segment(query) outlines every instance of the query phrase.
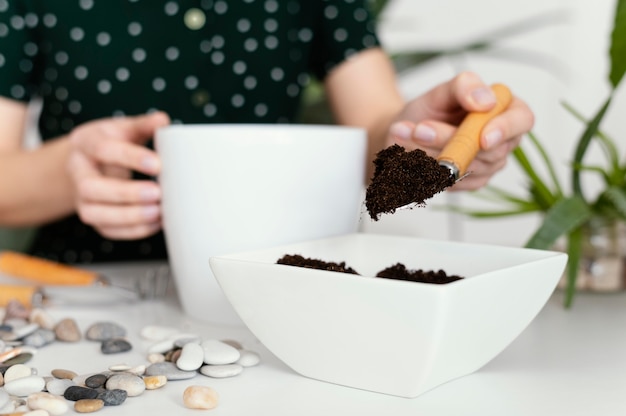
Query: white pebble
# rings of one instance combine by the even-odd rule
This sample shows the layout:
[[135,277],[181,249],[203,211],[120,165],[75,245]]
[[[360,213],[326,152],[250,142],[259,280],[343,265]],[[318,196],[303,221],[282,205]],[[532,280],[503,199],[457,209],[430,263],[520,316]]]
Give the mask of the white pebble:
[[10,400],[10,398],[7,392],[1,389],[0,390],[0,409],[4,407]]
[[116,364],[109,366],[109,370],[115,372],[128,371],[132,368],[130,365],[122,363],[118,364]]
[[72,381],[73,381],[75,385],[82,386],[84,387],[85,385],[86,379],[95,374],[98,374],[96,373],[89,373],[87,374],[80,374],[73,378]]
[[140,332],[141,337],[147,340],[156,342],[165,340],[179,332],[179,330],[175,328],[171,327],[154,325],[144,326]]
[[31,376],[24,377],[13,380],[9,382],[5,383],[4,388],[8,394],[15,396],[24,397],[34,393],[39,392],[43,390],[45,386],[45,381],[43,377],[31,375]]
[[23,364],[17,364],[13,365],[7,369],[4,375],[4,382],[7,383],[20,378],[27,377],[33,375],[33,369],[30,367]]
[[207,386],[188,386],[183,393],[183,400],[185,407],[193,409],[213,409],[218,405],[219,397],[215,390]]
[[11,335],[5,338],[6,341],[13,341],[18,340],[27,336],[34,332],[35,330],[39,329],[39,325],[33,323],[30,323],[14,329]]
[[52,379],[46,383],[46,390],[50,393],[54,395],[62,396],[67,389],[68,388],[75,385],[74,381],[69,379]]
[[37,409],[39,410],[32,410],[25,413],[21,416],[49,416],[51,415],[48,411],[41,409]]
[[153,364],[156,363],[164,362],[165,361],[165,357],[163,354],[159,353],[150,353],[147,358],[149,362]]
[[0,407],[0,414],[8,414],[13,413],[16,407],[13,401],[9,400],[3,407]]
[[180,355],[176,362],[176,366],[180,369],[184,371],[193,371],[199,369],[203,365],[204,359],[204,350],[202,346],[196,343],[187,343],[182,347]]
[[34,308],[31,312],[29,317],[29,321],[35,324],[39,325],[39,327],[46,329],[53,330],[56,323],[56,321],[48,312],[43,309],[39,308]]
[[147,351],[149,355],[150,354],[155,353],[159,353],[163,354],[173,349],[174,347],[174,341],[170,339],[160,341],[150,346]]
[[141,394],[146,390],[146,386],[142,378],[131,374],[117,374],[112,376],[108,379],[106,383],[106,388],[109,390],[119,389],[127,391],[128,397],[133,397]]
[[235,348],[218,340],[210,339],[202,342],[202,347],[204,351],[204,363],[212,365],[219,365],[235,363],[240,357],[240,352]]
[[27,401],[29,409],[38,410],[43,410],[53,416],[63,415],[68,412],[69,408],[68,402],[63,397],[54,395],[49,393],[42,392],[29,395]]
[[239,375],[243,371],[243,367],[238,364],[228,364],[224,365],[205,365],[201,367],[200,371],[203,375],[214,378],[224,378],[233,377]]
[[258,365],[260,362],[260,355],[255,352],[247,350],[240,350],[241,355],[239,359],[236,363],[244,367],[250,367]]
[[139,376],[145,374],[146,369],[146,365],[144,365],[143,364],[131,368],[127,371],[130,373]]

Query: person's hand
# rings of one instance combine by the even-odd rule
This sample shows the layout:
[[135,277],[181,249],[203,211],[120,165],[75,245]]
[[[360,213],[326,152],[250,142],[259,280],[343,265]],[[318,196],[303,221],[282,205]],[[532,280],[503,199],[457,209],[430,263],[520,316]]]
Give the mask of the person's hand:
[[82,221],[92,226],[105,237],[113,239],[138,239],[154,234],[161,228],[160,188],[156,182],[151,180],[131,180],[133,170],[149,176],[156,176],[160,171],[160,161],[155,151],[143,146],[154,136],[155,130],[170,123],[169,117],[164,113],[158,112],[153,114],[130,117],[101,119],[80,125],[70,133],[69,138],[72,148],[68,162],[68,171],[75,185],[76,211]]
[[[433,158],[437,157],[443,147],[452,136],[458,125],[469,111],[489,111],[495,103],[495,98],[489,87],[474,73],[464,72],[447,82],[435,87],[423,95],[408,103],[397,120],[389,129],[388,144],[398,144],[409,150],[420,148]],[[473,190],[484,186],[492,176],[506,165],[508,155],[519,143],[523,134],[529,131],[534,123],[534,116],[527,104],[515,96],[508,108],[489,122],[482,131],[480,139],[481,150],[467,169],[471,174],[455,184],[450,190]]]

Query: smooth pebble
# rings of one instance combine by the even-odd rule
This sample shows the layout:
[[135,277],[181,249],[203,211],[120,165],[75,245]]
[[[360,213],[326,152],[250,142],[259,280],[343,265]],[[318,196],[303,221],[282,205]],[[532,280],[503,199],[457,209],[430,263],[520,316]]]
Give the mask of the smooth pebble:
[[199,369],[203,365],[205,353],[203,347],[199,344],[191,342],[183,345],[179,358],[175,362],[178,368],[184,371],[193,371]]
[[12,334],[4,339],[7,341],[13,341],[20,340],[36,331],[39,327],[38,325],[33,323],[29,323],[20,327],[14,328]]
[[112,376],[107,380],[106,384],[106,388],[109,390],[119,389],[127,392],[128,397],[132,397],[137,396],[141,394],[146,390],[146,386],[142,378],[135,375],[129,374],[117,374]]
[[2,390],[0,390],[0,408],[4,407],[9,401],[10,399],[9,395],[6,391]]
[[49,329],[39,328],[30,334],[24,337],[22,341],[26,345],[31,346],[36,348],[40,348],[47,345],[52,343],[56,340],[56,336],[54,331]]
[[132,346],[126,339],[120,338],[113,338],[107,339],[102,341],[101,348],[101,352],[104,354],[114,354],[126,352],[131,350]]
[[30,376],[24,377],[13,380],[9,382],[5,382],[4,388],[6,392],[13,396],[24,397],[37,392],[41,392],[45,387],[45,382],[44,378],[39,376],[32,375]]
[[247,350],[240,350],[240,354],[241,354],[239,359],[236,363],[244,367],[250,367],[258,365],[260,362],[260,355],[255,352]]
[[193,378],[197,375],[197,371],[188,371],[180,370],[174,363],[168,362],[164,362],[160,363],[156,363],[149,365],[146,369],[145,375],[149,376],[156,375],[164,375],[169,381],[176,380],[180,380]]
[[64,398],[71,401],[77,401],[83,399],[95,399],[98,395],[98,391],[94,389],[86,387],[80,386],[71,386],[67,388],[63,395]]
[[113,389],[111,390],[104,390],[99,392],[98,399],[102,400],[105,406],[116,406],[121,404],[125,401],[129,394],[125,390],[117,389]]
[[200,371],[203,375],[214,378],[225,378],[232,377],[238,375],[243,371],[243,367],[238,364],[228,364],[224,365],[205,365],[200,368]]
[[56,321],[46,310],[39,308],[33,308],[31,312],[30,311],[29,321],[36,324],[43,329],[53,330],[56,323]]
[[97,341],[102,341],[111,339],[116,338],[121,338],[126,336],[126,329],[120,325],[114,322],[106,321],[93,323],[87,330],[85,336],[88,340]]
[[50,415],[52,414],[47,411],[42,409],[38,409],[36,410],[31,410],[27,412],[20,416],[52,416]]
[[157,389],[163,386],[167,383],[167,377],[163,375],[156,375],[152,376],[147,376],[143,378],[147,390],[152,390]]
[[180,332],[177,328],[155,325],[149,325],[142,328],[140,332],[140,336],[144,339],[155,342],[164,340]]
[[69,379],[71,380],[78,376],[76,375],[78,374],[73,371],[64,369],[54,369],[50,372],[52,376],[58,379]]
[[85,386],[91,388],[98,388],[104,386],[108,378],[105,374],[98,373],[88,377],[85,381]]
[[167,352],[173,349],[174,347],[174,341],[170,339],[160,341],[152,345],[148,348],[148,354],[157,353],[165,354]]
[[65,392],[70,386],[74,386],[76,384],[70,379],[58,379],[54,378],[51,380],[47,381],[46,386],[46,390],[50,393],[54,395],[62,396]]
[[104,405],[104,401],[100,399],[82,399],[75,402],[74,406],[74,410],[79,413],[90,413],[95,412],[101,409]]
[[25,377],[33,375],[33,371],[32,368],[23,364],[17,364],[8,368],[4,374],[4,380],[6,384],[14,380]]
[[195,386],[190,386],[185,389],[183,395],[183,402],[186,407],[192,409],[213,409],[218,405],[219,397],[216,391],[210,387],[194,385]]
[[201,345],[204,351],[204,363],[212,365],[219,365],[235,363],[240,358],[240,354],[239,350],[219,340],[210,339],[202,342]]
[[174,347],[177,348],[183,348],[186,344],[191,343],[199,344],[203,341],[202,340],[199,336],[193,336],[183,337],[174,339]]
[[40,392],[29,395],[27,399],[28,408],[35,410],[43,410],[52,416],[63,415],[69,410],[69,406],[66,400],[59,396],[50,393]]
[[74,319],[70,318],[65,318],[60,321],[55,325],[54,330],[57,340],[64,342],[77,342],[81,340],[82,336],[79,328],[77,323]]
[[163,354],[159,353],[150,353],[147,358],[149,363],[158,363],[163,362],[165,361],[165,357]]

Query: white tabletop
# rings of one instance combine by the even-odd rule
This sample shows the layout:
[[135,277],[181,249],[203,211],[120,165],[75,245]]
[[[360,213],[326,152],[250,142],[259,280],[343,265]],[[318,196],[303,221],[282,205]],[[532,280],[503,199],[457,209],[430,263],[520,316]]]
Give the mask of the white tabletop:
[[[170,290],[163,299],[94,307],[78,306],[49,308],[49,312],[57,319],[73,316],[83,330],[96,321],[115,321],[125,326],[134,349],[130,352],[116,355],[102,355],[99,350],[99,344],[85,340],[74,344],[56,343],[42,348],[29,364],[38,369],[40,375],[48,375],[53,368],[65,368],[81,373],[98,372],[116,363],[145,364],[148,344],[138,333],[145,325],[167,325],[208,338],[239,340],[246,348],[260,352],[262,363],[258,366],[245,369],[241,375],[227,379],[213,379],[200,375],[191,380],[171,381],[160,390],[147,391],[141,396],[130,398],[121,406],[105,408],[98,413],[121,415],[153,414],[198,415],[198,411],[184,408],[182,400],[183,389],[192,384],[212,386],[220,396],[220,404],[210,414],[235,416],[240,415],[306,416],[333,415],[413,415],[441,416],[478,415],[535,416],[626,415],[626,294],[579,294],[572,309],[566,311],[562,305],[562,293],[556,292],[534,321],[513,343],[491,362],[475,373],[447,383],[413,399],[396,397],[339,386],[306,378],[295,373],[264,348],[246,328],[221,326],[191,319],[182,313],[174,291]],[[123,272],[140,275],[139,268],[115,269],[118,276]]]

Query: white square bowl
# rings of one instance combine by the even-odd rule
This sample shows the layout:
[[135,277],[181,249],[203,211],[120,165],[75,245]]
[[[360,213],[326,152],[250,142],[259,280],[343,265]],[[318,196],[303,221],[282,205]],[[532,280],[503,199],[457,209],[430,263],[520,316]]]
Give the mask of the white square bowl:
[[[415,397],[445,382],[476,371],[507,347],[526,327],[540,311],[556,287],[567,260],[567,255],[555,252],[509,247],[426,240],[409,237],[357,233],[243,253],[210,257],[210,266],[227,298],[247,326],[269,350],[295,371],[307,377],[346,386],[405,397]],[[375,278],[377,272],[399,262],[411,269],[440,270],[465,277],[461,280],[441,285]],[[305,257],[347,264],[362,275],[356,275],[278,264],[277,260],[286,254],[300,254]]]

